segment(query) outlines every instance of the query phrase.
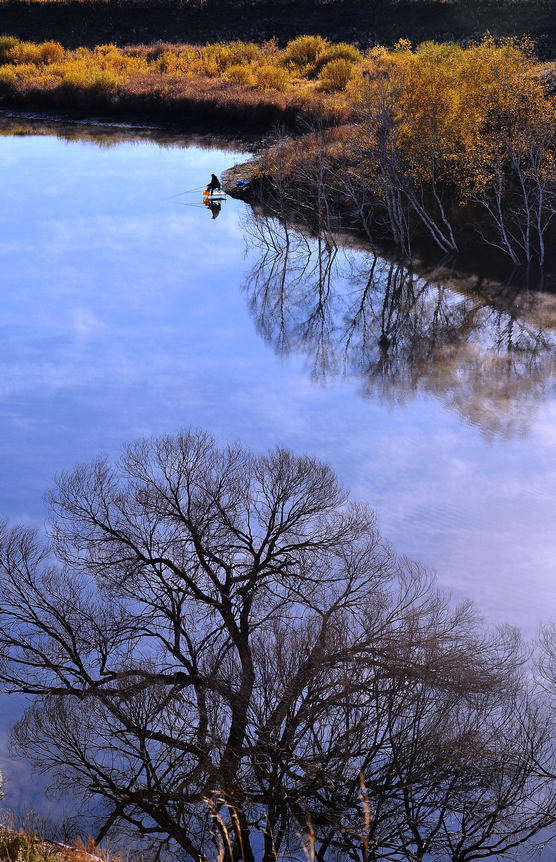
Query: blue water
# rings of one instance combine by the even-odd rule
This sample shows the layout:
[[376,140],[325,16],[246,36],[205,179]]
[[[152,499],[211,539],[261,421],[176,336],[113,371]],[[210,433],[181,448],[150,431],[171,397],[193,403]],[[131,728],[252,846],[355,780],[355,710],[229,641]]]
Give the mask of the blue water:
[[[405,335],[409,353],[389,375],[376,373],[376,351],[345,335],[372,260],[367,254],[339,252],[328,306],[320,321],[312,313],[315,295],[309,270],[294,259],[289,273],[299,279],[286,292],[284,325],[269,308],[277,296],[260,289],[268,276],[245,204],[227,199],[217,219],[200,204],[200,191],[184,194],[245,156],[228,151],[127,141],[111,147],[48,136],[3,136],[0,141],[3,205],[0,209],[0,270],[2,274],[2,308],[0,316],[0,516],[42,528],[45,516],[44,494],[56,472],[102,453],[116,455],[122,443],[139,436],[169,432],[188,426],[208,428],[219,441],[237,440],[259,451],[280,444],[330,461],[355,498],[368,499],[377,510],[382,531],[397,549],[436,570],[440,585],[459,597],[472,597],[487,620],[517,624],[530,635],[556,608],[555,558],[556,403],[554,381],[554,312],[537,308],[513,319],[441,286],[426,292],[415,322],[426,332],[440,294],[443,308],[459,320],[461,344],[451,351],[449,337],[433,362],[411,355],[412,336]],[[5,754],[6,729],[22,706],[4,698],[0,756],[9,791],[6,804],[19,809],[29,801],[48,809],[34,785]],[[520,331],[517,349],[507,350],[508,325]],[[386,280],[388,267],[380,263],[378,283]],[[381,315],[378,289],[375,312]]]

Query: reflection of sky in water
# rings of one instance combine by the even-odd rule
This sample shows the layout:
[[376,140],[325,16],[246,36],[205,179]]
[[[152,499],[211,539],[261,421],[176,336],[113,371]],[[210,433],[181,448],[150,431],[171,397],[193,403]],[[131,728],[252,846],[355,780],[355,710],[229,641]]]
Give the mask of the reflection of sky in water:
[[247,256],[238,217],[244,210],[243,204],[227,200],[217,221],[197,203],[200,194],[167,199],[181,190],[200,185],[235,160],[231,153],[158,148],[146,142],[101,150],[91,143],[68,144],[51,137],[35,138],[0,138],[4,206],[0,213],[0,254],[3,288],[0,341],[1,463],[0,513],[15,521],[43,524],[43,495],[55,472],[103,452],[115,454],[123,441],[145,434],[169,432],[188,425],[207,427],[219,440],[238,439],[260,451],[279,443],[329,460],[356,497],[368,499],[377,508],[383,531],[398,549],[437,569],[440,583],[458,595],[472,596],[488,618],[521,624],[529,631],[554,611],[556,593],[553,487],[556,476],[556,403],[553,397],[538,405],[525,438],[490,439],[427,391],[402,403],[361,397],[362,382],[355,377],[333,377],[324,384],[311,383],[306,358],[295,351],[283,360],[258,335],[241,287],[257,256]]

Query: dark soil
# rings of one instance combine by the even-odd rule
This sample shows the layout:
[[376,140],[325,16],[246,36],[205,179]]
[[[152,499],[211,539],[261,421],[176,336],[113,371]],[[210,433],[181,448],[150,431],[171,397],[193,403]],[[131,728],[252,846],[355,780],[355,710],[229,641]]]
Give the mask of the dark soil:
[[174,0],[70,0],[66,2],[31,2],[24,0],[0,0],[0,32],[35,41],[57,40],[67,47],[88,46],[113,42],[117,44],[151,44],[158,41],[200,43],[237,39],[261,41],[276,37],[281,44],[300,34],[317,33],[336,41],[345,40],[364,48],[377,44],[391,45],[401,38],[410,38],[414,44],[428,39],[465,41],[480,37],[488,29],[495,35],[530,35],[535,39],[540,59],[556,58],[556,0],[524,0],[507,4],[489,0],[442,2],[421,2],[381,0],[340,0],[328,4],[318,0],[265,0],[250,3],[245,0],[207,0],[203,3]]

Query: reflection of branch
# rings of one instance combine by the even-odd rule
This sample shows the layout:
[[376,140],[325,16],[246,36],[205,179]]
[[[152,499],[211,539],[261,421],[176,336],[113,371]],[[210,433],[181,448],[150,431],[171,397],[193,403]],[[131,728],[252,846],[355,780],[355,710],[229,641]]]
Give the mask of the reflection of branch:
[[340,251],[324,235],[311,241],[275,219],[251,216],[248,227],[251,244],[261,254],[244,285],[259,333],[280,353],[299,352],[310,358],[312,379],[322,381],[341,372],[335,357],[342,356],[342,374],[362,378],[364,396],[377,394],[390,401],[399,401],[425,390],[489,434],[524,433],[535,405],[547,394],[555,366],[556,337],[523,308],[510,284],[486,299],[459,293],[415,276],[409,267],[360,252]]

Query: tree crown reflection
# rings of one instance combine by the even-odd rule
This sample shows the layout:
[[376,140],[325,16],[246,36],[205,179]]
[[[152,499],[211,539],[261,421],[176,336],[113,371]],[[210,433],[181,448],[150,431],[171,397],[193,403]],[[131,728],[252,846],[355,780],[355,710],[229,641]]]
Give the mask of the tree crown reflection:
[[540,294],[526,293],[509,285],[489,286],[488,299],[470,286],[419,276],[405,263],[389,261],[368,252],[338,247],[329,233],[311,239],[276,219],[254,214],[245,219],[249,246],[258,250],[258,258],[243,286],[259,333],[279,354],[302,353],[307,359],[311,380],[321,383],[339,376],[361,381],[362,395],[397,403],[425,394],[439,399],[465,421],[474,423],[488,436],[513,436],[526,434],[536,407],[553,392],[556,333]]

